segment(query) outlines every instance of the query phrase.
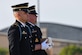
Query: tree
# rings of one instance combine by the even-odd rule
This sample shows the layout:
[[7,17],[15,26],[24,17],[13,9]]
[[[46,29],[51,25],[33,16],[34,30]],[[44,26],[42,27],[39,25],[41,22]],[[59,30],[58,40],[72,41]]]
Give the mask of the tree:
[[61,50],[59,54],[60,55],[78,55],[76,54],[80,55],[81,54],[82,55],[82,48],[80,47],[78,47],[74,45],[70,45],[68,46],[67,46],[62,49]]
[[8,49],[2,48],[0,48],[0,55],[7,55],[8,51]]

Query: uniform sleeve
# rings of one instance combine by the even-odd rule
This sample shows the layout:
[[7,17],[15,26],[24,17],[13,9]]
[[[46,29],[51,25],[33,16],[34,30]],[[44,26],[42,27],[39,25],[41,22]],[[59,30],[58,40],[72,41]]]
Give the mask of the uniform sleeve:
[[38,44],[41,44],[41,41],[40,41],[42,38],[42,33],[39,27],[37,27],[37,35],[39,36],[37,36],[39,40]]
[[42,40],[42,33],[40,28],[39,27],[40,37]]
[[41,40],[42,38],[42,33],[40,28],[38,27],[37,26],[38,31],[37,29],[38,33],[38,35]]
[[12,28],[11,26],[8,32],[8,36],[9,44],[9,49],[10,55],[20,55],[20,50],[19,45],[20,41],[19,43],[20,37],[19,33],[20,35],[19,30],[19,28],[17,26],[13,26]]

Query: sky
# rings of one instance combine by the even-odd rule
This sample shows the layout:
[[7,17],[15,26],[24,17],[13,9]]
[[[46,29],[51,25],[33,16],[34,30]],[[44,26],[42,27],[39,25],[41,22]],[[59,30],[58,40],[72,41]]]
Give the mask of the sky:
[[[40,8],[39,14],[40,16],[39,17],[41,18],[37,19],[41,22],[46,22],[55,23],[67,25],[78,27],[82,27],[82,0],[39,0],[39,10]],[[10,26],[11,25],[15,22],[15,18],[14,18],[11,6],[14,5],[22,3],[29,2],[29,6],[34,5],[36,5],[36,9],[38,13],[38,8],[37,10],[38,6],[38,2],[37,4],[38,0],[1,0],[0,3],[0,29],[3,29]]]

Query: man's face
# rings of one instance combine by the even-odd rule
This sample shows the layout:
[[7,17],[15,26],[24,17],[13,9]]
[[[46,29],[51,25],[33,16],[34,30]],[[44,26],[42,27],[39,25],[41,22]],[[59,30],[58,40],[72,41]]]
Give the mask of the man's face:
[[26,22],[28,19],[28,13],[24,12],[25,11],[21,11],[20,14],[21,19]]
[[29,18],[28,21],[34,24],[38,23],[37,22],[37,16],[34,14],[29,14]]

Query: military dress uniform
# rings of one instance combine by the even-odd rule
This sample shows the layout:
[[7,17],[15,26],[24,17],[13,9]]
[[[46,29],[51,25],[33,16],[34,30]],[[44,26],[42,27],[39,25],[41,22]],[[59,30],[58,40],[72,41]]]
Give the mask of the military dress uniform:
[[[23,27],[20,22],[16,21],[10,28],[8,32],[9,46],[10,55],[32,55],[32,53],[34,46],[32,43],[33,43],[32,40],[33,42],[32,37],[29,32],[29,29],[27,27]],[[18,27],[18,25],[19,25],[19,26]],[[20,27],[20,28],[19,29],[19,27]]]
[[[40,41],[42,38],[42,33],[39,27],[35,25],[30,22],[28,22],[27,25],[31,28],[31,32],[33,37],[34,45],[41,44],[41,41]],[[33,55],[46,55],[48,54],[44,51],[46,50],[39,49],[41,50],[37,50],[33,51]],[[37,14],[35,9],[35,5],[31,6],[27,9],[29,9],[29,14],[32,14],[36,16]]]
[[[41,41],[40,41],[42,38],[42,33],[39,27],[35,25],[33,25],[33,24],[29,22],[29,23],[26,24],[31,28],[31,30],[33,38],[34,45],[39,44],[41,44]],[[40,49],[40,50],[33,51],[33,55],[47,55],[47,52],[46,54],[45,50]]]
[[[34,47],[32,37],[30,33],[29,28],[28,29],[27,25],[24,27],[21,22],[20,22],[16,20],[16,22],[12,25],[10,27],[8,31],[8,35],[9,45],[9,51],[10,55],[32,55],[32,52]],[[29,3],[25,3],[21,4],[15,5],[12,6],[14,12],[15,11],[21,11],[28,12],[27,8],[28,4]]]
[[32,35],[34,40],[34,44],[41,44],[40,40],[42,37],[42,33],[39,27],[29,22],[26,24],[30,27]]

